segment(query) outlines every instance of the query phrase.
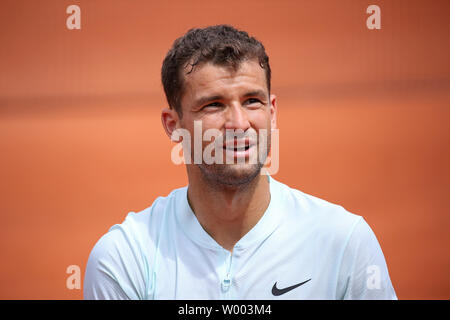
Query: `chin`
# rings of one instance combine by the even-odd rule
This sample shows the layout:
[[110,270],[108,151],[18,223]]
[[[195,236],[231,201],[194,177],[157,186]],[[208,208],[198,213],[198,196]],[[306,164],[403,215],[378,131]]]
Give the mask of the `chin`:
[[213,183],[217,185],[238,186],[244,185],[249,183],[255,179],[260,173],[262,165],[256,164],[237,164],[207,165],[201,164],[203,165],[198,165],[202,174],[208,181]]

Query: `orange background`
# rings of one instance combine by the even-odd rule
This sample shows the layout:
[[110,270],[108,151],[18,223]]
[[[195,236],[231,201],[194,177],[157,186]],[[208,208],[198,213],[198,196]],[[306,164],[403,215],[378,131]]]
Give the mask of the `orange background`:
[[[161,63],[172,42],[190,28],[222,23],[229,23],[254,35],[266,45],[273,72],[273,93],[278,95],[280,139],[280,170],[274,177],[292,187],[342,205],[350,211],[365,217],[375,232],[385,255],[393,284],[400,299],[450,299],[450,220],[448,199],[450,183],[450,123],[449,1],[378,0],[304,1],[273,1],[251,0],[207,1],[49,0],[43,1],[1,0],[0,5],[0,196],[0,299],[81,299],[83,291],[66,289],[68,265],[80,265],[83,279],[86,261],[94,244],[113,224],[122,222],[129,211],[139,211],[151,205],[155,198],[187,184],[184,167],[171,164],[170,152],[172,145],[164,133],[160,121],[160,111],[166,104],[160,80]],[[81,30],[67,30],[66,7],[77,3],[81,8]],[[381,30],[368,30],[366,9],[372,3],[381,7]]]

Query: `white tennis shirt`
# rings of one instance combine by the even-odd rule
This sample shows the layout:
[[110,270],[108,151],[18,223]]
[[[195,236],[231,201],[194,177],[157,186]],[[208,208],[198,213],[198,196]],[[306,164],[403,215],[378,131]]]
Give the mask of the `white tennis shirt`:
[[84,299],[397,299],[380,246],[372,230],[362,217],[348,212],[344,208],[293,189],[270,177],[270,204],[262,217],[252,229],[236,243],[232,253],[224,249],[202,228],[187,201],[187,187],[174,190],[166,197],[158,197],[150,207],[138,213],[130,212],[122,224],[114,225],[95,245],[88,259],[84,283]]

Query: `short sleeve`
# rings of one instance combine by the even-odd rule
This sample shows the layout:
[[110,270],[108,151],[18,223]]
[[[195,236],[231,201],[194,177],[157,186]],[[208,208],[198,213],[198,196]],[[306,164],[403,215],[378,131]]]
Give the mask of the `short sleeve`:
[[353,230],[349,238],[342,258],[339,276],[338,290],[337,294],[339,298],[343,299],[364,300],[396,300],[397,296],[391,282],[386,262],[382,251],[378,241],[373,231],[364,219],[360,217]]
[[121,226],[114,227],[97,242],[90,254],[86,267],[83,289],[83,295],[85,300],[132,300],[145,299],[147,275],[145,264],[141,256],[134,240],[130,238]]

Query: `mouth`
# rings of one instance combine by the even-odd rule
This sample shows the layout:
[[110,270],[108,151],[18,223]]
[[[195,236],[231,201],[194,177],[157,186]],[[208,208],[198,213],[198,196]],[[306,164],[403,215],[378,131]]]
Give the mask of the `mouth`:
[[251,146],[250,145],[246,145],[242,147],[232,146],[224,146],[223,149],[227,151],[237,152],[241,151],[245,151],[249,150]]
[[235,158],[247,158],[249,157],[251,152],[254,148],[253,148],[256,144],[255,142],[248,140],[250,139],[247,139],[243,140],[239,140],[241,141],[236,140],[225,143],[223,146],[224,151],[229,155]]
[[225,141],[224,145],[223,143],[223,148],[227,150],[234,151],[240,151],[247,150],[256,143],[248,138],[244,138],[246,139],[238,140],[233,140]]

